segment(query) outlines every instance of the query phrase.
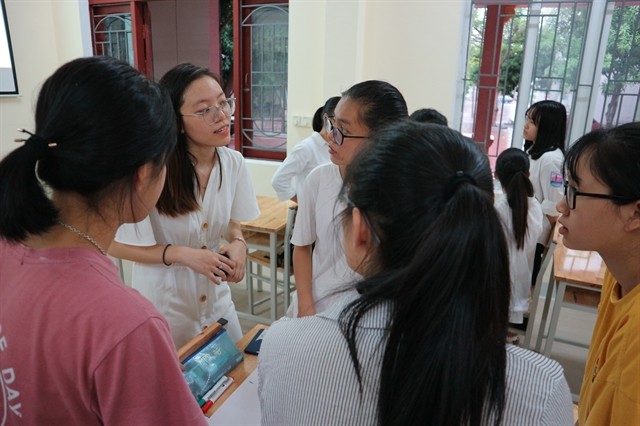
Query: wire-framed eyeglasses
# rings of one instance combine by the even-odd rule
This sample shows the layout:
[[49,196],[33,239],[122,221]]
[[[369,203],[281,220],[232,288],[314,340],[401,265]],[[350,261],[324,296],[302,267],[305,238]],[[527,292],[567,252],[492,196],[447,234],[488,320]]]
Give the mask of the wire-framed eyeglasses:
[[325,116],[325,128],[328,133],[332,133],[333,138],[334,142],[338,145],[343,145],[344,139],[348,138],[361,139],[368,139],[368,136],[361,136],[345,135],[341,129],[335,126],[334,117],[330,116]]
[[565,197],[567,204],[571,210],[575,209],[576,205],[576,197],[581,196],[604,199],[615,200],[628,203],[635,201],[633,198],[625,197],[614,195],[594,193],[580,192],[574,187],[565,182],[564,187]]
[[226,117],[230,117],[235,111],[235,98],[229,98],[224,100],[218,105],[213,105],[195,113],[187,114],[179,114],[182,116],[200,116],[207,125],[213,125],[217,120],[221,111]]

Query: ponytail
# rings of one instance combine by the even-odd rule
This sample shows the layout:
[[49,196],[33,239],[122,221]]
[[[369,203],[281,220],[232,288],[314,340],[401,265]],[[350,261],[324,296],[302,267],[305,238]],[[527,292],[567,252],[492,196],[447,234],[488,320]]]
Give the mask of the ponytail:
[[505,404],[506,340],[510,294],[508,253],[501,223],[493,204],[493,181],[487,156],[457,132],[443,126],[406,121],[384,129],[375,134],[349,167],[344,180],[343,194],[366,215],[380,242],[367,264],[373,268],[356,287],[362,296],[344,308],[339,321],[350,351],[356,374],[360,379],[360,365],[355,344],[359,321],[374,307],[380,305],[389,309],[389,315],[378,399],[379,423],[386,425],[424,424],[480,424],[489,417],[500,423]]
[[[7,155],[0,163],[0,213],[0,235],[7,240],[16,242],[24,240],[29,234],[41,234],[56,223],[58,218],[58,211],[46,194],[36,175],[36,165],[39,159],[51,154],[57,147],[49,147],[46,141],[38,135],[32,135],[22,146]],[[19,143],[23,140],[15,140]]]

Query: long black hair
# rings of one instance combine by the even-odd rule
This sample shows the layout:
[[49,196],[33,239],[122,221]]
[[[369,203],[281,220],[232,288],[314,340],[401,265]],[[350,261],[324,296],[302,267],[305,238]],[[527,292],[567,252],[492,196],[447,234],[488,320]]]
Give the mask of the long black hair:
[[610,129],[599,129],[586,134],[576,141],[570,148],[566,155],[564,167],[569,177],[579,184],[581,180],[577,168],[579,160],[584,156],[593,176],[610,188],[611,194],[621,197],[620,199],[611,199],[614,204],[623,205],[636,200],[640,200],[640,121],[621,125]]
[[528,215],[529,203],[528,199],[534,195],[534,189],[529,177],[529,166],[530,162],[527,154],[517,148],[508,148],[499,155],[496,162],[496,174],[502,187],[506,193],[507,200],[511,210],[512,216],[512,225],[517,249],[523,249],[528,227]]
[[[183,119],[180,115],[180,109],[184,102],[184,93],[191,83],[203,77],[209,77],[213,79],[222,87],[221,79],[207,68],[197,66],[190,63],[182,63],[167,71],[158,83],[169,91],[175,114],[175,119],[178,131],[177,136],[177,144],[167,163],[167,174],[165,184],[156,207],[159,213],[174,217],[197,210],[199,206],[196,196],[196,188],[197,176],[193,162],[194,158],[187,149],[186,135],[184,131]],[[216,149],[217,160],[219,164],[220,188],[222,184],[222,163]]]
[[175,143],[176,131],[174,113],[167,93],[129,65],[109,57],[88,57],[74,60],[62,66],[46,80],[39,94],[35,114],[35,132],[26,143],[6,156],[0,165],[0,236],[10,241],[21,241],[30,235],[42,234],[58,222],[58,210],[49,198],[39,180],[58,191],[71,191],[82,195],[89,208],[100,214],[100,204],[115,195],[120,195],[120,208],[124,209],[125,190],[131,191],[134,175],[139,167],[149,162],[156,164],[159,173]]
[[349,98],[356,102],[360,105],[359,119],[364,124],[373,132],[391,123],[401,120],[408,119],[408,110],[406,102],[400,91],[394,86],[387,82],[379,80],[368,80],[354,85],[342,93],[342,98]]
[[532,159],[538,159],[545,153],[559,148],[564,154],[565,151],[564,146],[566,137],[567,115],[566,109],[563,104],[556,101],[548,100],[543,100],[533,104],[526,110],[526,116],[532,120],[537,127],[537,134],[535,142],[526,140],[524,147]]
[[354,206],[360,209],[380,242],[367,265],[373,265],[356,287],[362,295],[344,309],[338,322],[346,339],[361,386],[360,365],[356,348],[359,321],[372,307],[389,302],[391,308],[378,397],[379,423],[385,425],[429,424],[446,425],[478,424],[489,415],[495,416],[496,424],[500,423],[505,402],[506,340],[510,291],[508,253],[501,224],[493,205],[492,175],[487,157],[459,133],[440,125],[418,123],[408,120],[387,127],[376,133],[347,169],[341,195],[349,206],[342,217],[347,221]]

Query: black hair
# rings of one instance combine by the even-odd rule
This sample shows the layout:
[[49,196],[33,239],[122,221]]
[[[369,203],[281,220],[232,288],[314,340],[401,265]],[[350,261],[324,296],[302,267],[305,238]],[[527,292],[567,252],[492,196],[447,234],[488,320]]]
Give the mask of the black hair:
[[397,88],[387,82],[376,80],[369,80],[354,85],[342,93],[342,97],[351,99],[356,102],[361,106],[359,119],[372,132],[398,120],[408,118],[408,111],[405,99]]
[[580,159],[584,157],[593,176],[608,187],[611,195],[615,195],[624,198],[619,200],[614,199],[610,201],[619,205],[623,205],[635,200],[640,200],[640,122],[624,124],[610,129],[599,129],[586,134],[580,138],[569,148],[565,160],[564,167],[569,177],[579,184],[581,179],[577,168]]
[[356,287],[361,296],[345,308],[339,319],[361,387],[360,365],[356,348],[359,321],[375,306],[389,303],[391,314],[388,322],[378,401],[379,423],[386,425],[427,424],[479,424],[489,413],[500,423],[505,402],[506,349],[510,287],[508,252],[501,223],[493,204],[493,182],[488,157],[458,132],[440,125],[419,123],[407,120],[379,130],[346,170],[341,196],[348,206],[342,217],[348,221],[352,207],[359,207],[380,243],[367,261],[369,269]]
[[39,179],[55,191],[70,191],[80,194],[86,201],[88,208],[98,213],[103,202],[119,197],[121,213],[124,207],[125,191],[131,191],[136,170],[148,162],[158,165],[158,173],[175,143],[176,131],[174,113],[167,93],[129,65],[114,58],[100,56],[77,59],[64,64],[45,81],[38,97],[35,115],[35,134],[23,145],[6,156],[0,164],[0,235],[10,241],[22,241],[30,235],[42,234],[58,222],[59,211],[47,196]]
[[[183,118],[179,113],[184,101],[184,93],[191,83],[203,77],[209,77],[213,79],[222,87],[221,79],[207,68],[197,66],[190,63],[182,63],[169,70],[158,82],[169,91],[176,117],[176,122],[178,131],[176,148],[169,158],[167,165],[167,175],[164,187],[157,204],[158,213],[174,217],[197,210],[199,206],[196,196],[196,188],[197,176],[194,165],[195,158],[188,152],[186,138],[184,131]],[[219,164],[220,188],[222,184],[222,163],[216,149],[216,156]]]
[[336,107],[341,98],[340,96],[335,96],[330,98],[328,98],[323,107],[323,114],[325,114],[328,116],[333,116]]
[[415,111],[410,115],[410,119],[420,122],[437,124],[441,125],[448,126],[448,121],[446,117],[438,111],[434,109],[428,108],[423,108]]
[[324,126],[323,114],[324,106],[322,106],[318,108],[314,114],[312,121],[312,129],[316,132],[320,132]]
[[563,104],[550,100],[543,100],[533,104],[527,109],[526,114],[534,123],[537,127],[537,135],[535,141],[525,141],[524,148],[532,159],[537,159],[547,152],[559,149],[564,153],[564,146],[566,137],[567,115],[566,109]]
[[534,195],[534,189],[529,177],[529,168],[530,162],[527,154],[517,148],[508,148],[499,155],[496,162],[496,175],[505,193],[512,215],[512,225],[517,249],[523,249],[528,228],[528,224],[527,220],[528,216],[529,203],[528,199]]

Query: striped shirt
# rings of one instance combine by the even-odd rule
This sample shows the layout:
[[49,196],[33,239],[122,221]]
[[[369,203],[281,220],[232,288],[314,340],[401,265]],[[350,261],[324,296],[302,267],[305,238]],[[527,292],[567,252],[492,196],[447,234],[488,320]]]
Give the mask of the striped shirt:
[[[342,310],[352,297],[347,297],[317,316],[294,319],[284,318],[274,323],[268,331],[262,344],[259,362],[260,394],[263,425],[377,425],[377,399],[384,348],[384,332],[390,311],[388,305],[378,306],[368,312],[359,323],[356,343],[361,367],[363,390],[361,395],[356,375],[348,350],[346,341],[340,331],[337,320]],[[503,425],[573,425],[573,419],[571,395],[562,368],[558,363],[539,354],[507,344],[506,405],[503,417]]]

